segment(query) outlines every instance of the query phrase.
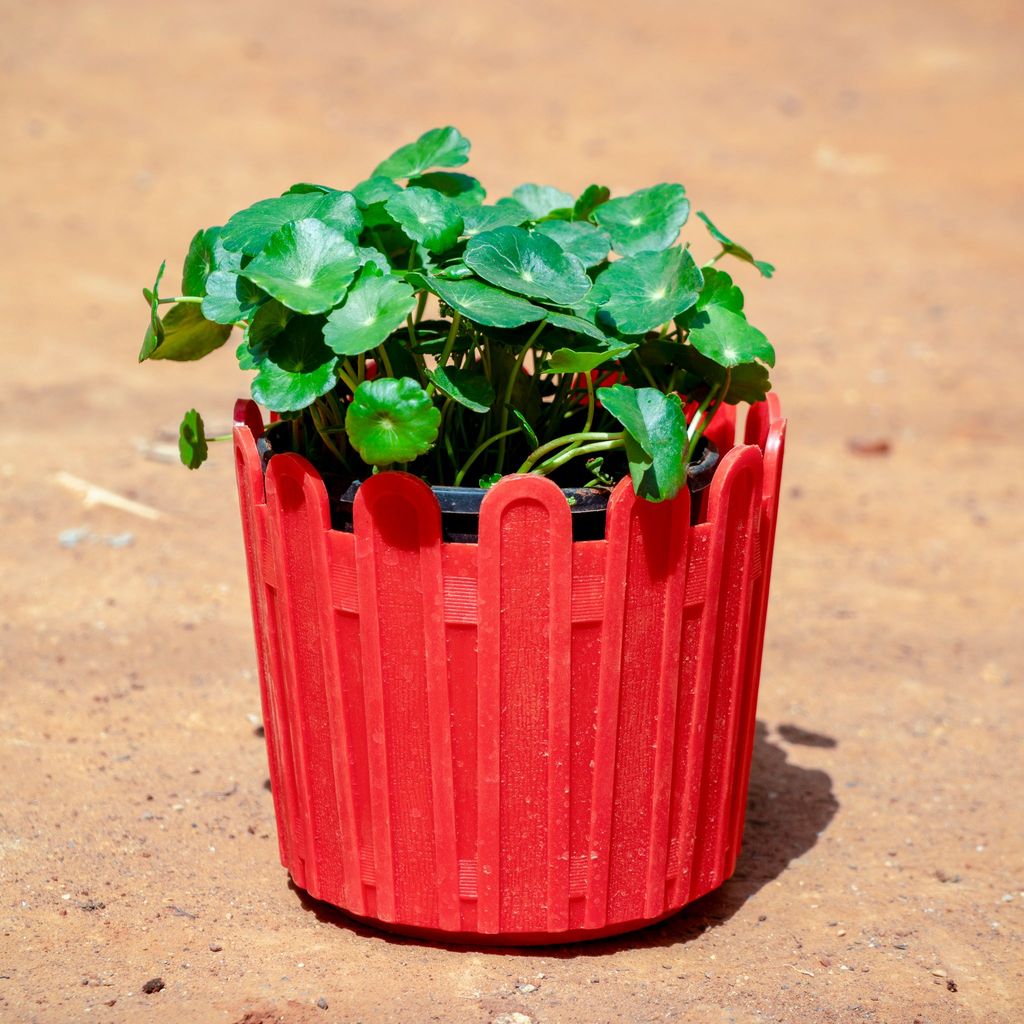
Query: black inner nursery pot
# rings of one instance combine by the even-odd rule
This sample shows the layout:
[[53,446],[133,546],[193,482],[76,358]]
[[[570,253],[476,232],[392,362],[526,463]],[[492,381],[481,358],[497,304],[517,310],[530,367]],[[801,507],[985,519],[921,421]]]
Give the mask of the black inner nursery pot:
[[[435,486],[433,490],[441,507],[443,540],[452,543],[474,543],[478,540],[479,512],[486,490],[482,488]],[[604,539],[606,511],[611,492],[609,487],[562,487],[571,509],[573,541]],[[709,487],[719,460],[719,454],[715,445],[703,437],[698,444],[694,459],[687,468],[687,486],[691,496],[691,524],[698,522],[703,502],[703,492]],[[353,504],[361,481],[350,482],[328,473],[322,473],[330,502],[332,528],[344,532],[353,532]],[[611,476],[624,476],[629,473],[625,458],[621,456],[622,466],[606,465]],[[260,439],[259,445],[265,469],[271,451],[266,439]]]

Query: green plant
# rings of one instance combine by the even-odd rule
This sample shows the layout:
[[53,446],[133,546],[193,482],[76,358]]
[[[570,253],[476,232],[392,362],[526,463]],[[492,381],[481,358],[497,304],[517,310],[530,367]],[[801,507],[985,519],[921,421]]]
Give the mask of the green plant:
[[[701,268],[678,238],[691,208],[682,185],[660,184],[618,199],[596,184],[577,197],[552,187],[527,184],[489,206],[479,180],[451,169],[467,163],[470,143],[453,127],[434,129],[394,153],[349,192],[305,182],[234,214],[223,226],[199,231],[188,248],[179,296],[160,295],[163,266],[145,295],[151,315],[139,359],[197,360],[223,345],[236,326],[243,335],[236,354],[241,368],[253,371],[252,398],[281,417],[268,430],[274,451],[298,450],[323,470],[355,480],[385,468],[402,468],[435,484],[488,485],[505,472],[549,474],[562,484],[607,483],[628,467],[638,494],[656,502],[676,495],[702,433],[720,404],[758,401],[767,393],[774,351],[762,332],[747,321],[742,291],[716,263],[727,255],[752,264],[766,278],[774,271],[700,215],[720,250]],[[180,448],[184,464],[196,469],[207,455],[201,417],[191,409],[182,423]]]

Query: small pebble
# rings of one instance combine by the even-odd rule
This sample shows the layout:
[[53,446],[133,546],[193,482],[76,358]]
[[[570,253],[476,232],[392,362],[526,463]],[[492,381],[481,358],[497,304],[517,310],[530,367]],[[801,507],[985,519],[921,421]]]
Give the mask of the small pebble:
[[66,548],[73,548],[90,536],[90,530],[86,527],[77,527],[63,530],[58,535],[58,542],[61,547]]
[[947,977],[947,973],[944,969],[936,968],[931,971],[932,975],[938,978],[943,978]]
[[328,1009],[328,1002],[324,997],[320,997],[316,1002],[316,1006],[322,1010]]
[[219,952],[223,950],[223,946],[217,942],[210,942],[209,945],[209,950],[212,952]]
[[520,993],[527,994],[537,991],[538,986],[530,983],[525,983],[517,985],[517,989]]
[[149,980],[142,986],[142,992],[145,994],[153,994],[161,991],[165,988],[165,984],[161,977],[157,977]]
[[130,547],[134,542],[135,538],[133,533],[129,532],[112,535],[105,538],[106,545],[116,549]]

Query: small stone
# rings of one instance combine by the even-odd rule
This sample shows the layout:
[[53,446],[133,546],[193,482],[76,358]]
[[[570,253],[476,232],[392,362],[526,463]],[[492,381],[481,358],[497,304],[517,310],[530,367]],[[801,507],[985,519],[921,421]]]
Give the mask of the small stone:
[[492,1020],[492,1024],[533,1024],[532,1018],[520,1012],[514,1011],[513,1012],[500,1014]]
[[841,937],[846,935],[846,930],[844,929],[840,929],[836,932],[837,936]]
[[142,992],[145,994],[153,994],[161,991],[165,988],[165,984],[162,978],[157,977],[149,980],[142,985]]
[[941,978],[947,978],[947,973],[944,969],[936,968],[931,971],[931,973],[934,977]]
[[223,950],[223,946],[217,942],[210,942],[209,945],[209,950],[212,952],[219,952]]
[[317,998],[317,1000],[315,1005],[322,1010],[328,1009],[328,1001],[323,997]]
[[538,986],[530,983],[525,983],[517,985],[517,989],[520,993],[527,994],[537,991]]

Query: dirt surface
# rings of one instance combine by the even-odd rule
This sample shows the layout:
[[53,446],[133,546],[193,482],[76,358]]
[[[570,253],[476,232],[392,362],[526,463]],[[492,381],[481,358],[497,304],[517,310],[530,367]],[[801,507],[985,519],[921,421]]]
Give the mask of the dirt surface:
[[[1006,2],[700,4],[504,3],[7,3],[1,4],[2,209],[0,531],[0,750],[0,1020],[16,1022],[594,1022],[1016,1022],[1024,1015],[1022,781],[1022,328],[1024,100],[1021,5]],[[176,268],[194,229],[297,180],[353,183],[396,144],[440,123],[457,123],[474,141],[473,169],[497,191],[531,179],[579,189],[595,179],[620,189],[677,179],[724,227],[781,268],[770,284],[738,270],[750,307],[781,353],[775,380],[791,423],[746,846],[736,878],[668,923],[620,941],[549,950],[498,952],[421,947],[356,928],[292,888],[278,861],[263,745],[253,728],[259,705],[231,461],[225,448],[194,476],[166,461],[168,433],[191,403],[218,432],[246,384],[227,349],[199,367],[134,364],[146,312],[138,291],[165,255]],[[61,470],[160,510],[159,521],[82,500]]]

